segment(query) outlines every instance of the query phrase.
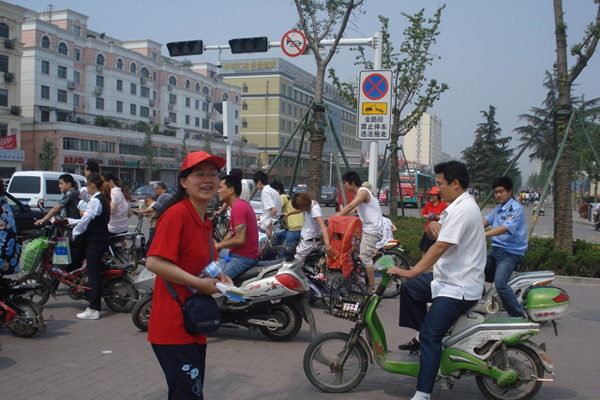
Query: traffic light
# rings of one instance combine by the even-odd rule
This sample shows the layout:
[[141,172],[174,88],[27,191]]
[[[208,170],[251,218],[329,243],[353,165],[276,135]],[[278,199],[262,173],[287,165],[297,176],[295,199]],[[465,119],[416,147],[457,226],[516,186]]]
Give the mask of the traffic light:
[[174,57],[181,56],[193,55],[202,54],[204,49],[202,40],[194,40],[190,41],[172,42],[167,43],[167,47],[169,51],[170,56]]
[[229,40],[230,49],[232,54],[244,53],[267,52],[269,48],[268,37],[254,37],[252,38],[237,38]]
[[233,108],[232,104],[228,101],[223,101],[221,102],[215,102],[213,108],[220,114],[222,114],[222,121],[218,121],[214,123],[215,130],[219,133],[226,139],[233,136]]

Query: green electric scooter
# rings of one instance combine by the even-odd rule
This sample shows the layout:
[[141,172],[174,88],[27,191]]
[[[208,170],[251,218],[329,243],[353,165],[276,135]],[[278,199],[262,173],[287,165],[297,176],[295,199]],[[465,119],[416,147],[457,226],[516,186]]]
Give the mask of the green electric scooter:
[[[519,318],[498,318],[486,319],[482,314],[470,312],[459,318],[443,341],[443,348],[438,379],[445,379],[451,389],[456,378],[473,375],[481,392],[489,399],[530,399],[538,392],[543,382],[553,382],[553,364],[545,352],[544,344],[539,346],[528,339],[540,332],[540,324]],[[325,392],[346,392],[359,385],[367,372],[368,364],[374,361],[382,368],[389,372],[417,377],[419,370],[419,354],[406,351],[389,351],[384,328],[377,314],[377,310],[387,285],[391,283],[391,278],[386,269],[395,265],[393,261],[383,258],[374,266],[383,276],[375,293],[369,293],[367,285],[355,281],[340,279],[333,282],[330,306],[330,313],[335,316],[357,322],[349,333],[333,332],[322,334],[312,341],[305,352],[303,364],[306,376],[314,386]],[[545,371],[552,375],[551,379],[544,379]]]

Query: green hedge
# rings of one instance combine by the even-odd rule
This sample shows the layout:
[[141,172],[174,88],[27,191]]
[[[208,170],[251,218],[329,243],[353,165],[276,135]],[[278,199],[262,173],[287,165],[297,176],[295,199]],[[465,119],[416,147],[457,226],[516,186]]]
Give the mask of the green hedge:
[[[555,249],[553,238],[534,238],[529,241],[529,247],[524,257],[524,261],[519,268],[520,271],[527,271],[550,270],[559,275],[600,278],[600,245],[580,240],[574,241],[573,256],[569,256],[566,250]],[[418,247],[423,234],[426,221],[420,218],[408,217],[397,217],[391,219],[398,230],[394,234],[394,238],[400,240],[405,254],[411,266],[415,265],[421,259],[421,252]],[[488,239],[488,248],[490,243]]]

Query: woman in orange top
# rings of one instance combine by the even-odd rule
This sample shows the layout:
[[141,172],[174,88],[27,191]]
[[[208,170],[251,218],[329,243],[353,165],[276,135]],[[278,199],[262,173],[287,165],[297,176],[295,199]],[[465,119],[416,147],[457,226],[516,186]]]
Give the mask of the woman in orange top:
[[[422,211],[422,216],[427,219],[427,223],[425,227],[425,233],[430,221],[439,221],[441,212],[448,207],[447,203],[441,201],[441,197],[439,188],[435,185],[428,193],[430,194],[432,200],[426,203]],[[424,233],[421,240],[419,247],[421,251],[426,252],[436,241],[431,239]]]

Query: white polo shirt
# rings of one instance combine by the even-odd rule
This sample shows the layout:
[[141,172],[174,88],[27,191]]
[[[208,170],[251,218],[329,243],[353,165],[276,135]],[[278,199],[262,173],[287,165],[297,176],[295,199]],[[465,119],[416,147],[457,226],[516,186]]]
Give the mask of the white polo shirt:
[[484,285],[484,273],[487,257],[485,236],[481,213],[474,198],[466,191],[453,201],[440,215],[440,222],[442,226],[437,240],[453,244],[442,256],[434,266],[434,278],[431,284],[432,298],[439,296],[468,300],[476,300],[481,298]]
[[258,223],[258,225],[261,229],[265,231],[267,230],[272,219],[271,214],[272,208],[276,207],[276,216],[281,215],[281,199],[279,193],[269,185],[267,185],[263,188],[261,196],[262,208],[262,214]]

